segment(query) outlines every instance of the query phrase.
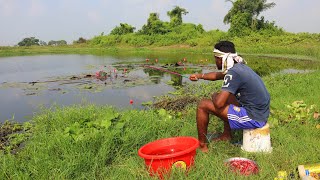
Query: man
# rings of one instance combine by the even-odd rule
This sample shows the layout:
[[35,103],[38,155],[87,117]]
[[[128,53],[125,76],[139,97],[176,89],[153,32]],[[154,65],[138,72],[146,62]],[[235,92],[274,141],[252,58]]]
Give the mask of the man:
[[212,94],[212,99],[204,99],[198,104],[196,118],[197,122],[198,138],[200,142],[200,149],[204,152],[208,152],[207,139],[207,131],[209,120],[209,114],[213,114],[223,120],[224,124],[224,130],[220,137],[213,139],[213,141],[226,140],[231,140],[231,129],[251,129],[263,127],[266,123],[269,116],[270,96],[261,78],[250,68],[246,65],[244,60],[239,56],[237,54],[233,43],[229,41],[221,41],[214,46],[214,56],[218,70],[223,70],[220,72],[214,72],[203,74],[193,74],[189,76],[190,80],[195,81],[199,79],[209,80],[213,81],[218,80],[223,80],[221,92]]

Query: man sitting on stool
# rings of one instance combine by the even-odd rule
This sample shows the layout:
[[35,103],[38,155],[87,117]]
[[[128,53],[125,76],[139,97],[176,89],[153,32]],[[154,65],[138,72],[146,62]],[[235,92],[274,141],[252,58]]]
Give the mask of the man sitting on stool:
[[214,56],[217,68],[223,72],[214,72],[203,74],[193,74],[189,76],[190,80],[195,81],[199,79],[209,80],[213,81],[218,80],[223,80],[223,84],[220,93],[215,92],[212,96],[212,99],[204,99],[198,104],[196,118],[197,122],[198,138],[200,142],[200,149],[204,152],[208,152],[207,139],[206,137],[209,120],[209,114],[213,114],[223,120],[224,124],[224,131],[220,137],[213,139],[213,141],[226,140],[231,140],[231,129],[254,129],[263,127],[267,122],[270,111],[269,107],[270,105],[270,96],[261,78],[249,67],[246,64],[242,57],[238,56],[233,43],[229,41],[221,41],[214,46]]

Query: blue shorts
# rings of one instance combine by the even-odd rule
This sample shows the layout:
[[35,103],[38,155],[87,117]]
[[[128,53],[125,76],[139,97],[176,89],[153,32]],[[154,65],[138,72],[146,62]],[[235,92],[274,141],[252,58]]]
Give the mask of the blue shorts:
[[236,106],[232,104],[230,104],[227,115],[228,117],[228,119],[231,129],[252,129],[259,128],[263,127],[266,123],[267,122],[262,122],[256,121],[252,119],[248,116],[246,111],[245,108]]

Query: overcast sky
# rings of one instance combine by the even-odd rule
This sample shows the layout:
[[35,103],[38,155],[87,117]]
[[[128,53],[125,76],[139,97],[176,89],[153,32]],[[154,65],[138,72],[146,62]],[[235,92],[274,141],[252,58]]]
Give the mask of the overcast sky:
[[[156,12],[160,14],[160,19],[164,21],[170,21],[165,12],[172,10],[177,5],[186,9],[189,13],[183,17],[183,21],[198,24],[202,24],[206,30],[218,29],[226,31],[230,26],[223,24],[223,18],[231,7],[231,3],[224,0],[0,0],[0,46],[14,45],[26,37],[34,37],[47,42],[51,40],[65,40],[69,43],[81,37],[88,39],[100,34],[102,32],[109,34],[112,29],[120,23],[127,23],[139,29],[146,23],[149,13]],[[277,26],[281,27],[290,32],[303,32],[320,33],[320,0],[268,0],[268,2],[275,2],[277,6],[262,13],[266,20],[275,21]]]

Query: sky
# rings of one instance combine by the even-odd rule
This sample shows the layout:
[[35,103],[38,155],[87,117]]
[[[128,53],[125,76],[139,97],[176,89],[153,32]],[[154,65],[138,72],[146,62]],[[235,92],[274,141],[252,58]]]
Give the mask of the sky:
[[[205,30],[219,29],[224,31],[228,31],[229,25],[223,24],[223,19],[232,6],[232,4],[223,0],[0,0],[0,46],[14,46],[24,38],[29,37],[35,37],[46,42],[53,40],[66,40],[69,44],[81,37],[89,39],[102,33],[109,34],[112,29],[122,23],[127,23],[139,29],[146,23],[150,13],[154,12],[159,13],[159,18],[163,21],[170,21],[167,12],[171,10],[176,6],[186,9],[189,13],[183,17],[183,22],[198,24],[202,24]],[[320,33],[320,11],[318,10],[320,6],[320,0],[269,0],[266,2],[275,2],[276,6],[260,14],[267,20],[271,22],[274,21],[278,27],[282,27],[285,31],[297,33],[301,32]]]

